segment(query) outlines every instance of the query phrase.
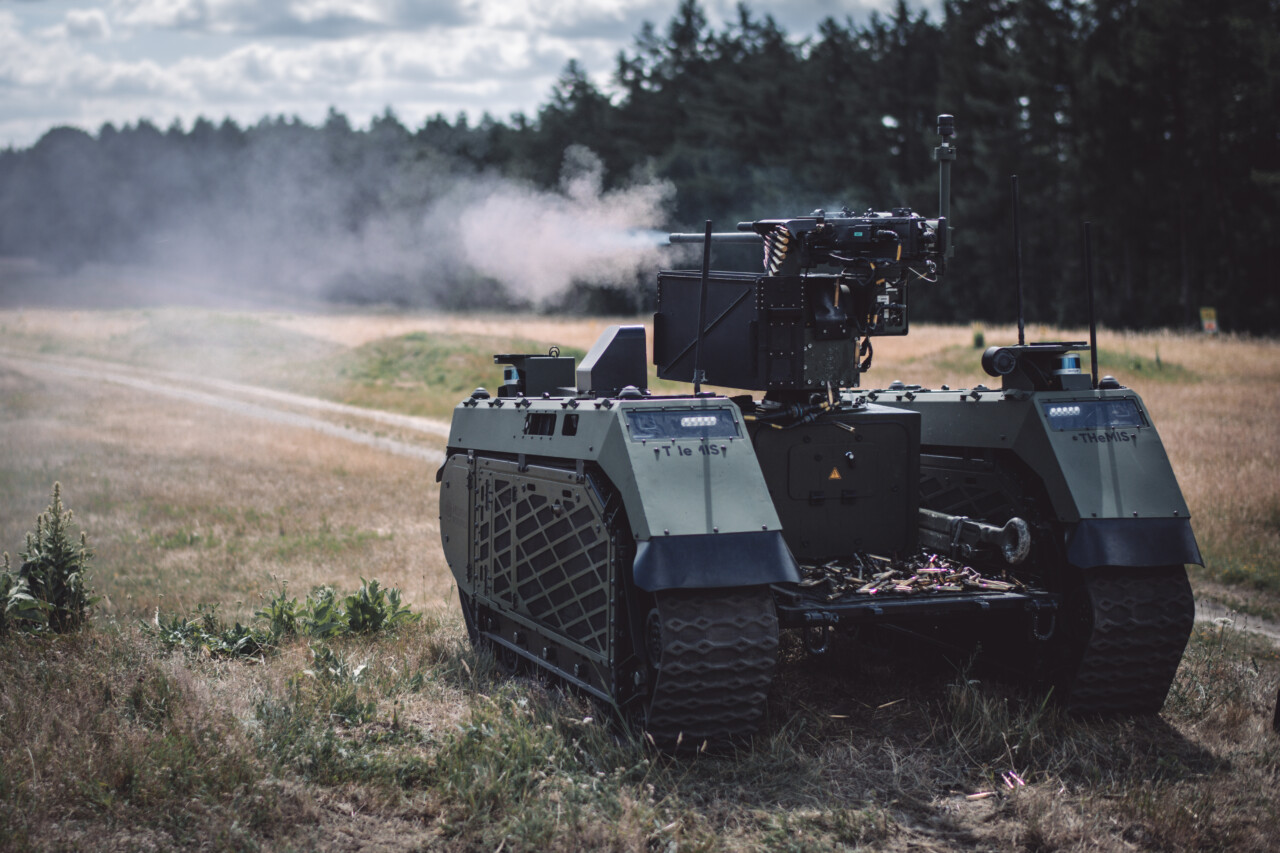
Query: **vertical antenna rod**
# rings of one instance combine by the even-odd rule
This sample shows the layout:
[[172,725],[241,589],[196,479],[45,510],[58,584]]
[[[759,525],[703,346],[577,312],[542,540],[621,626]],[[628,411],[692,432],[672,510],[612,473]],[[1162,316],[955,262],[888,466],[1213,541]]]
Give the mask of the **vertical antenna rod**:
[[951,144],[951,138],[955,135],[954,116],[947,114],[937,116],[937,132],[941,139],[940,144],[935,150],[935,156],[939,164],[939,221],[945,223],[944,237],[945,241],[944,259],[954,256],[954,242],[950,234],[951,228],[950,206],[951,192],[950,172],[952,163],[956,158],[956,150]]
[[1090,221],[1083,221],[1083,243],[1085,275],[1088,304],[1092,383],[1092,387],[1096,389],[1099,381],[1098,374],[1097,330],[1095,306],[1094,285],[1092,273],[1091,226]]
[[701,274],[699,309],[695,342],[693,372],[694,392],[695,396],[700,394],[704,374],[700,367],[700,356],[706,315],[710,257],[712,240],[712,220],[705,220],[704,247]]
[[1016,292],[1016,301],[1018,325],[1018,346],[1025,345],[1023,288],[1022,273],[1022,256],[1019,226],[1019,204],[1018,175],[1011,176],[1012,191],[1013,234]]

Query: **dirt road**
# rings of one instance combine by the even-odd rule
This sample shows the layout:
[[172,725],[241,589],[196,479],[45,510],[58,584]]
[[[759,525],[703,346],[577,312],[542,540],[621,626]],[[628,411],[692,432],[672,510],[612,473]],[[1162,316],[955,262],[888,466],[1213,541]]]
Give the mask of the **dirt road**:
[[1241,613],[1232,609],[1218,601],[1208,597],[1201,592],[1196,597],[1196,620],[1200,622],[1216,622],[1224,619],[1228,625],[1236,630],[1254,634],[1269,640],[1275,645],[1280,646],[1280,623],[1261,617]]
[[[196,375],[148,370],[125,365],[79,359],[37,357],[0,351],[0,365],[17,372],[46,377],[56,376],[109,383],[271,422],[310,430],[395,454],[437,464],[443,461],[442,445],[448,434],[448,424],[433,419],[360,408],[317,398]],[[396,430],[399,437],[382,436],[380,426]]]
[[[197,375],[144,369],[122,364],[77,359],[42,357],[0,351],[0,366],[29,374],[110,383],[157,395],[201,405],[268,422],[305,429],[400,456],[439,465],[444,459],[441,447],[449,432],[448,424],[439,420],[362,408],[283,391]],[[1216,600],[1202,595],[1197,597],[1196,621],[1209,622],[1226,619],[1238,630],[1254,633],[1280,645],[1280,624],[1267,619],[1237,613]],[[385,436],[383,427],[396,432],[396,437]]]

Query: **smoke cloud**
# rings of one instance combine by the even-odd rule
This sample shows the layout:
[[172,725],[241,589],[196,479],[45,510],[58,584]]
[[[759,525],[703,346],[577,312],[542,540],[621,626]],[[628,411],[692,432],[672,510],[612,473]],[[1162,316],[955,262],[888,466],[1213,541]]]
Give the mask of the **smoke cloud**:
[[[576,146],[565,151],[560,186],[548,192],[526,182],[478,171],[461,159],[396,140],[381,147],[366,144],[357,155],[335,149],[334,135],[297,125],[277,124],[232,146],[205,141],[198,157],[174,148],[172,133],[121,144],[115,137],[53,132],[28,152],[0,152],[0,198],[0,304],[134,305],[171,303],[236,306],[301,307],[336,303],[451,308],[563,305],[567,293],[581,285],[635,290],[665,262],[665,233],[658,230],[674,204],[674,186],[651,178],[606,191],[604,166],[593,152]],[[337,142],[359,137],[348,130]]]
[[656,230],[674,198],[674,188],[667,182],[648,182],[609,192],[602,191],[603,165],[597,156],[583,147],[571,147],[566,153],[559,194],[547,193],[501,181],[465,187],[474,200],[463,204],[457,218],[458,242],[467,263],[478,272],[502,282],[509,293],[522,295],[535,302],[544,302],[564,294],[576,282],[621,287],[633,284],[638,274],[658,267],[666,233]]

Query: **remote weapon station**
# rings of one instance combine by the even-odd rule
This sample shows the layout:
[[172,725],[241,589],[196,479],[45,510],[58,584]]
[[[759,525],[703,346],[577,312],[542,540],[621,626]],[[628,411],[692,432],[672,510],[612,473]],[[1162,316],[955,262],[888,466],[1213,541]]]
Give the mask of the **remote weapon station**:
[[[442,537],[471,640],[492,650],[507,668],[536,671],[599,699],[668,748],[749,733],[761,722],[778,658],[780,630],[796,631],[811,654],[823,653],[833,632],[876,626],[961,638],[983,637],[988,648],[1017,650],[1026,676],[1051,685],[1056,701],[1083,714],[1146,714],[1160,710],[1191,629],[1194,609],[1184,564],[1201,562],[1185,503],[1149,413],[1137,393],[1096,372],[1096,342],[1020,343],[986,350],[981,363],[1000,387],[936,391],[896,382],[883,391],[858,389],[872,359],[872,337],[907,334],[909,285],[940,280],[952,252],[948,212],[953,120],[939,117],[940,214],[932,219],[905,209],[747,221],[729,234],[672,234],[670,242],[703,244],[702,270],[660,272],[653,349],[658,377],[693,383],[692,393],[665,396],[648,391],[645,327],[608,328],[579,365],[558,353],[494,355],[505,374],[495,396],[480,388],[455,408],[445,462],[438,473]],[[713,242],[755,243],[763,252],[763,271],[710,271],[709,258]],[[729,397],[702,390],[702,383],[764,393]],[[1091,352],[1092,373],[1083,372],[1077,350]]]

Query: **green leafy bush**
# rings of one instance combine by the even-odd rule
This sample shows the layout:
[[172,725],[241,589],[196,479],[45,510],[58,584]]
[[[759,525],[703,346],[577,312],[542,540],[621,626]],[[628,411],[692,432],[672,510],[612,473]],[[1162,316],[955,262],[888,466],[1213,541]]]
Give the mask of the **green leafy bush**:
[[26,583],[10,571],[9,555],[4,553],[4,568],[0,575],[0,635],[4,634],[12,627],[24,626],[38,622],[43,612],[38,603],[29,593]]
[[214,657],[257,659],[285,640],[300,636],[323,640],[350,635],[386,632],[417,621],[422,617],[403,605],[399,589],[382,587],[377,580],[362,580],[361,588],[351,595],[341,596],[330,586],[317,586],[303,602],[287,596],[287,583],[255,615],[261,624],[245,626],[238,623],[228,627],[218,616],[216,606],[199,605],[195,615],[162,618],[158,611],[152,624],[142,626],[144,632],[154,637],[167,649],[180,648]]
[[384,629],[389,629],[419,620],[420,616],[413,614],[402,604],[399,589],[382,589],[377,580],[369,581],[362,578],[361,588],[344,599],[345,613],[348,629],[351,633],[375,633]]
[[281,638],[292,637],[298,635],[299,613],[298,600],[287,598],[287,583],[283,583],[279,593],[268,601],[267,605],[261,610],[257,611],[255,615],[267,621],[267,629],[273,637]]
[[226,625],[218,615],[216,605],[200,604],[194,617],[172,616],[165,622],[158,612],[152,625],[143,625],[143,631],[156,638],[167,649],[179,647],[215,658],[260,658],[275,645],[276,637],[266,628],[241,625],[238,621],[231,626]]
[[299,625],[301,633],[311,637],[324,639],[337,636],[345,632],[346,622],[335,590],[328,585],[315,588],[301,606]]
[[4,567],[0,577],[0,634],[10,629],[64,633],[75,631],[84,626],[96,601],[88,584],[88,567],[93,554],[82,531],[77,544],[71,534],[72,512],[63,508],[59,483],[54,483],[50,506],[36,518],[36,531],[27,534],[25,550],[19,554],[20,564],[16,573],[12,571],[8,554],[4,554]]

